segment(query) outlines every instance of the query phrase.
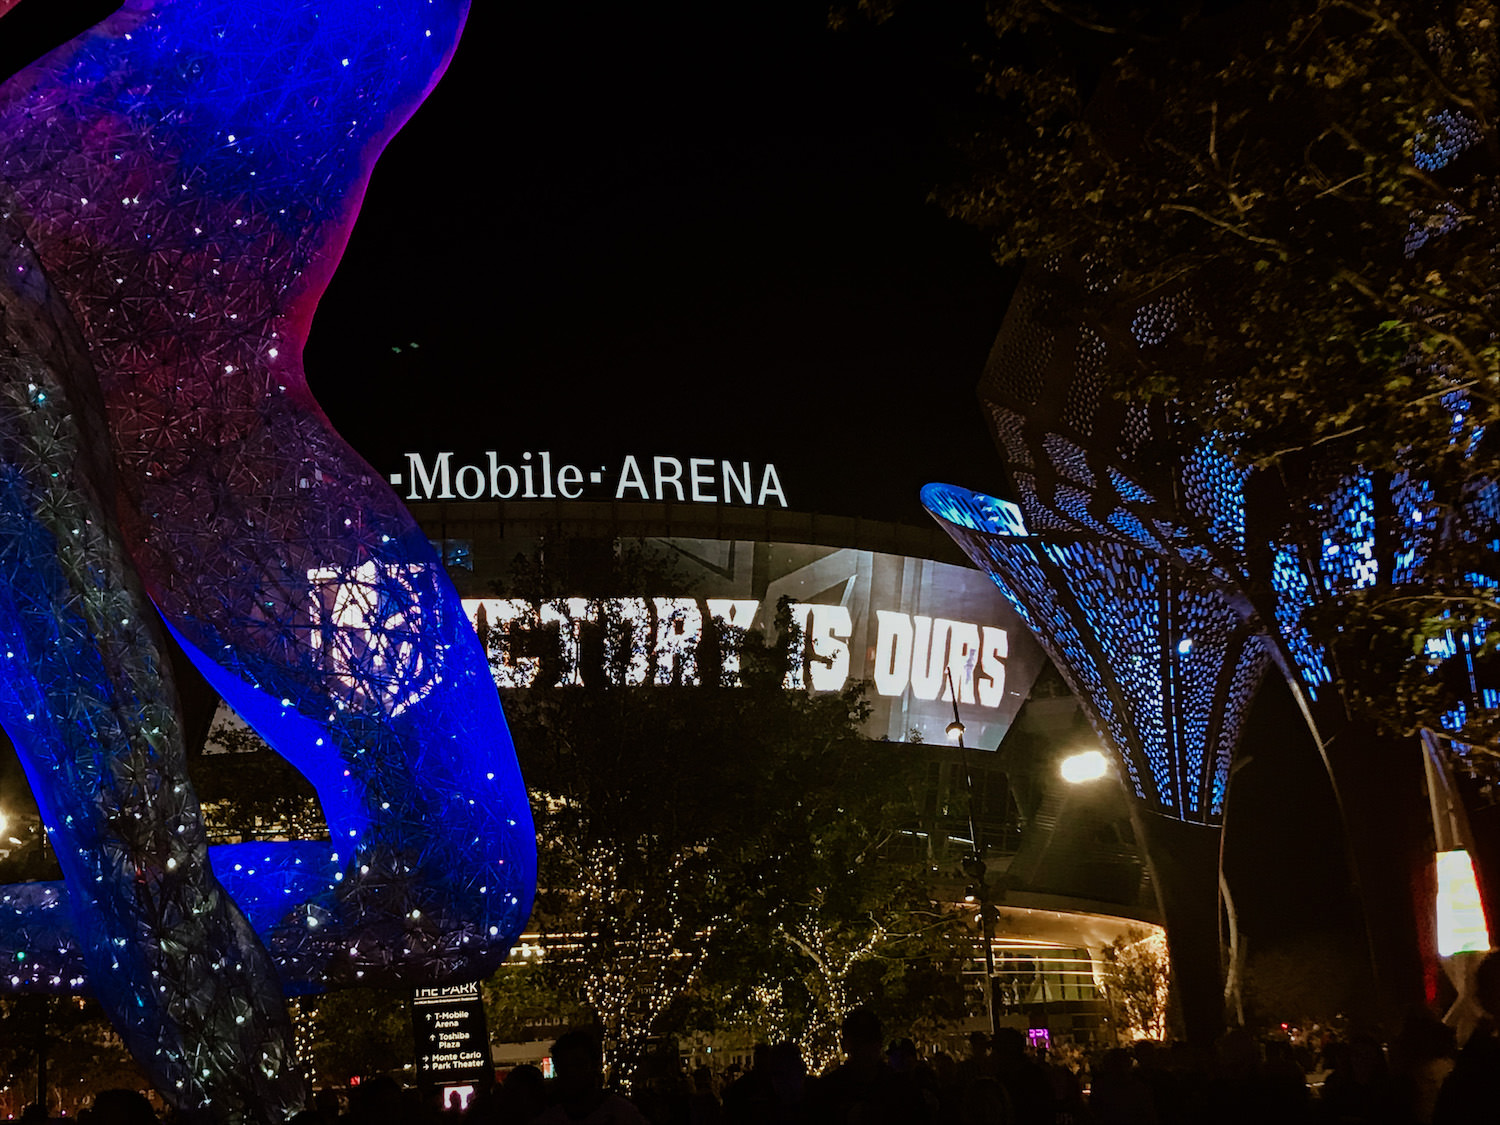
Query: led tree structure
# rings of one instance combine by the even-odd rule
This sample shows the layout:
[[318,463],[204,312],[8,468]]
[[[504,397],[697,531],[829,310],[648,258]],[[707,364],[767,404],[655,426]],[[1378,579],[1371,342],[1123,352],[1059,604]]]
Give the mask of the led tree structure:
[[922,502],[982,570],[988,571],[1032,629],[1074,691],[1132,795],[1132,817],[1145,850],[1166,922],[1175,984],[1190,1038],[1210,1042],[1222,1023],[1223,983],[1220,971],[1218,909],[1220,835],[1231,762],[1249,702],[1270,660],[1267,648],[1215,588],[1156,556],[1098,534],[1028,534],[1017,506],[952,486],[928,485]]
[[[1299,489],[1238,469],[1225,437],[1192,432],[1163,405],[1123,404],[1108,395],[1106,367],[1132,364],[1141,350],[1173,347],[1200,315],[1186,286],[1134,300],[1112,293],[1089,264],[1057,259],[1033,267],[1014,300],[979,390],[1028,527],[1045,542],[1088,540],[1105,556],[1072,558],[1072,569],[1047,577],[1123,596],[1109,555],[1124,553],[1178,574],[1174,581],[1213,591],[1214,599],[1265,640],[1265,648],[1287,677],[1334,782],[1366,911],[1374,963],[1391,1009],[1420,998],[1419,913],[1424,909],[1411,882],[1427,855],[1420,758],[1409,750],[1382,752],[1376,732],[1352,721],[1339,696],[1337,658],[1313,637],[1312,617],[1349,593],[1381,583],[1421,585],[1442,538],[1493,535],[1490,492],[1482,489],[1463,510],[1472,518],[1444,523],[1435,518],[1433,493],[1416,472],[1385,476],[1310,460]],[[1161,690],[1153,683],[1123,681],[1119,651],[1111,653],[1111,673],[1138,707]],[[1084,680],[1080,688],[1097,709],[1101,688]],[[1002,585],[1014,579],[1001,564],[989,563]]]
[[[372,9],[352,0],[130,0],[116,14],[0,87],[0,188],[5,276],[0,546],[10,593],[0,608],[0,636],[7,648],[0,717],[20,752],[64,869],[66,888],[10,889],[0,919],[14,953],[36,953],[41,965],[0,975],[0,988],[91,988],[167,1097],[228,1119],[278,1119],[293,1105],[281,993],[354,983],[436,983],[477,978],[499,964],[529,913],[536,864],[529,809],[487,665],[438,558],[391,490],[332,430],[308,391],[300,357],[314,308],[341,254],[376,156],[446,67],[468,9],[463,0],[396,0]],[[174,693],[153,627],[151,603],[212,686],[319,790],[333,844],[242,845],[207,856],[196,804],[184,773]],[[55,917],[66,898],[74,940]],[[45,932],[55,945],[25,948]]]

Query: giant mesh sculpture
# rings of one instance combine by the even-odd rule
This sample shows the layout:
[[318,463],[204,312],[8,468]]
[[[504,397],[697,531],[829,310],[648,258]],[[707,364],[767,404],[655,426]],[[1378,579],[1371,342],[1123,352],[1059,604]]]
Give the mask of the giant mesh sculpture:
[[[65,885],[0,888],[1,989],[92,990],[165,1094],[184,1107],[210,1106],[219,1118],[277,1120],[298,1101],[281,994],[359,982],[390,984],[472,979],[499,965],[528,914],[536,867],[528,806],[485,660],[435,554],[396,497],[332,430],[308,392],[300,357],[313,310],[344,245],[375,157],[445,67],[467,12],[463,0],[130,0],[113,16],[0,87],[0,554],[7,582],[0,608],[0,720],[19,750],[65,873]],[[207,848],[186,774],[173,685],[143,589],[207,681],[318,789],[333,842]]]

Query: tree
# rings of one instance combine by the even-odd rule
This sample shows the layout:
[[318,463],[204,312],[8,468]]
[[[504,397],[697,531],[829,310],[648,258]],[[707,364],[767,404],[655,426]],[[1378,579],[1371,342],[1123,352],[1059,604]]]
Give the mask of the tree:
[[383,1073],[397,1073],[413,1064],[415,1043],[411,1020],[410,991],[353,987],[297,1000],[299,1022],[310,1034],[310,1060],[315,1082],[345,1085],[351,1077],[370,1078]]
[[[797,1037],[810,1066],[817,1070],[838,1059],[840,1025],[851,1008],[862,1005],[875,1008],[892,1031],[909,1032],[964,1015],[960,968],[973,953],[972,939],[951,906],[935,903],[922,851],[911,845],[913,768],[921,752],[907,743],[873,743],[844,740],[811,754],[793,745],[777,767],[778,777],[794,780],[793,795],[768,829],[747,851],[737,877],[744,891],[734,952],[723,961],[732,971],[712,975],[723,1001],[766,1039]],[[745,966],[758,966],[757,974],[745,974]]]
[[[694,658],[668,668],[642,632],[632,606],[607,596],[647,589],[672,591],[672,569],[644,553],[625,551],[617,558],[595,559],[566,581],[554,570],[526,564],[507,588],[544,601],[561,586],[593,596],[591,612],[568,621],[553,613],[507,629],[506,660],[532,662],[533,686],[506,692],[506,708],[533,801],[540,848],[536,924],[544,946],[536,981],[559,995],[575,997],[598,1018],[615,1073],[629,1079],[650,1038],[715,1021],[709,1009],[727,1003],[750,1021],[759,997],[791,995],[780,1034],[813,1028],[819,1040],[850,1003],[855,966],[914,941],[919,929],[942,929],[928,897],[890,853],[902,827],[915,820],[916,758],[907,747],[868,743],[856,730],[866,711],[861,688],[838,694],[787,688],[789,678],[803,682],[803,648],[789,606],[783,605],[774,641],[705,620]],[[920,927],[906,909],[921,906]]]
[[[1280,4],[1143,4],[1131,8],[1056,0],[1001,0],[984,8],[990,36],[965,42],[990,106],[967,121],[963,147],[970,171],[935,194],[950,213],[989,232],[1000,263],[1070,261],[1076,268],[1032,272],[1067,305],[1089,308],[1111,354],[1130,357],[1107,372],[1115,395],[1162,404],[1182,449],[1210,434],[1253,476],[1252,486],[1293,521],[1356,467],[1433,528],[1417,577],[1393,578],[1394,562],[1374,585],[1337,592],[1310,622],[1337,667],[1337,686],[1350,713],[1400,735],[1421,731],[1500,753],[1500,709],[1477,704],[1495,648],[1497,480],[1500,455],[1500,261],[1495,252],[1500,203],[1492,187],[1500,146],[1496,132],[1497,12],[1488,0],[1293,0]],[[1134,312],[1149,298],[1158,302],[1157,331],[1143,344]]]
[[74,1112],[93,1094],[111,1087],[139,1088],[148,1085],[147,1077],[136,1064],[97,1003],[90,998],[23,994],[0,998],[0,1068],[6,1076],[3,1086],[19,1096],[22,1105],[35,1099],[63,1112]]
[[1170,966],[1164,936],[1131,928],[1102,950],[1104,964],[1103,989],[1107,1001],[1114,1014],[1116,1034],[1136,1038],[1164,1039],[1167,1025],[1167,1005],[1170,988]]
[[555,978],[540,961],[530,959],[531,950],[526,948],[522,963],[508,963],[482,983],[481,988],[491,1040],[498,1042],[515,1043],[558,1036],[569,1027],[586,1021],[588,1017],[574,998],[554,988]]

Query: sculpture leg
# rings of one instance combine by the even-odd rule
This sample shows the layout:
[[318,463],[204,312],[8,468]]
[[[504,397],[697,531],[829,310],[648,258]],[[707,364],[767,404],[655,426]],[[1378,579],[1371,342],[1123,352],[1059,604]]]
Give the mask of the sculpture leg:
[[[133,574],[112,517],[108,461],[98,456],[104,426],[91,371],[74,327],[11,223],[0,224],[0,644],[0,720],[18,750],[64,872],[81,953],[92,987],[130,1049],[165,1094],[182,1108],[207,1109],[221,1122],[280,1121],[301,1101],[289,1026],[273,965],[243,915],[214,879],[195,798],[187,778],[173,685],[153,613]],[[8,974],[18,983],[29,971],[21,948]],[[55,898],[33,904],[39,912],[56,907]]]
[[[222,527],[216,512],[190,519],[184,509],[234,467],[206,464],[203,478],[152,494],[159,526],[139,554],[155,599],[185,648],[216,691],[316,785],[329,826],[337,881],[332,894],[302,902],[269,937],[288,977],[342,983],[413,983],[477,977],[497,968],[530,912],[536,858],[529,809],[487,663],[435,553],[395,497],[314,418],[290,414],[241,442],[248,455],[296,452],[305,472],[260,505],[236,505]],[[270,532],[220,563],[220,547],[240,520]],[[205,586],[216,592],[209,600],[195,596]]]

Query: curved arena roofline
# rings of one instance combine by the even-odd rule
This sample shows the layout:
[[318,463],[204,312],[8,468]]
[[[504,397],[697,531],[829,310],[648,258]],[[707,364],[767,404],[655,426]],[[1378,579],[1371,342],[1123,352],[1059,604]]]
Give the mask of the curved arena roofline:
[[499,538],[531,540],[551,536],[570,538],[597,537],[606,532],[615,537],[671,537],[779,542],[858,549],[927,560],[973,569],[974,563],[936,525],[906,524],[853,517],[776,509],[688,503],[564,500],[436,500],[407,502],[410,513],[429,533],[440,532],[440,538],[460,538],[468,524],[499,527]]

